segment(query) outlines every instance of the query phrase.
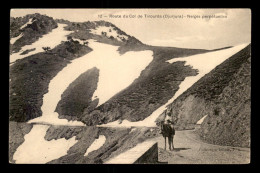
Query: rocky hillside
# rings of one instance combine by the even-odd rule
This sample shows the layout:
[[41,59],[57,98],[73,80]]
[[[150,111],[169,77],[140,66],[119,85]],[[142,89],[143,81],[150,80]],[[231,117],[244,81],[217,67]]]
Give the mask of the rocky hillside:
[[[196,122],[206,115],[207,115],[198,132],[203,140],[214,144],[234,146],[249,147],[250,145],[250,126],[251,104],[251,64],[251,53],[250,55],[251,44],[239,52],[228,59],[202,78],[173,102],[168,108],[168,109],[172,111],[172,115],[176,122],[176,128],[180,130],[185,129],[191,129],[195,127]],[[158,120],[164,116],[162,115]]]

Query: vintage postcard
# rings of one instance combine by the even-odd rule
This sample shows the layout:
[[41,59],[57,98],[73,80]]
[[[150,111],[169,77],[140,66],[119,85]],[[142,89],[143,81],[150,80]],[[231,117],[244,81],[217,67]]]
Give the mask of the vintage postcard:
[[247,164],[251,162],[250,158],[251,80],[251,9],[246,9],[10,9],[10,44],[9,99],[9,163],[14,164]]

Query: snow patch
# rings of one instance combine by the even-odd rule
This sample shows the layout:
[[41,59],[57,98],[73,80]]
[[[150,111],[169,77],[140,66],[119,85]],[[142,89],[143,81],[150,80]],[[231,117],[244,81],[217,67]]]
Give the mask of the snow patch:
[[57,159],[67,154],[67,152],[77,141],[75,136],[67,140],[64,138],[55,140],[55,139],[48,141],[45,140],[44,137],[49,127],[50,126],[44,125],[34,125],[30,132],[24,136],[25,141],[19,146],[14,154],[13,158],[15,161],[15,163],[25,164],[29,163],[36,164],[41,164],[46,163],[52,160]]
[[152,114],[143,120],[141,121],[135,122],[131,122],[127,120],[123,120],[121,124],[119,121],[115,121],[110,123],[99,125],[101,127],[124,127],[137,126],[156,127],[156,123],[155,121],[160,114],[167,109],[167,105],[171,103],[196,82],[212,70],[218,65],[222,63],[227,59],[238,52],[244,48],[249,44],[247,43],[248,44],[243,44],[227,49],[211,52],[184,57],[178,58],[174,58],[170,60],[169,60],[165,62],[172,63],[179,61],[185,61],[185,65],[188,66],[188,65],[193,67],[193,69],[197,69],[198,70],[198,74],[199,75],[186,77],[184,81],[179,85],[179,89],[175,94],[167,103],[163,105],[152,113]]
[[206,117],[208,116],[206,115],[200,119],[196,124],[199,125],[201,125]]
[[132,128],[129,133],[132,133],[134,131],[138,129],[136,128]]
[[25,28],[28,24],[32,24],[33,20],[34,19],[30,18],[29,21],[19,28],[21,29]]
[[23,34],[22,32],[19,36],[11,38],[10,43],[13,44],[24,35]]
[[[11,55],[10,56],[10,63],[12,63],[19,59],[23,59],[23,58],[45,51],[41,48],[44,47],[50,47],[51,49],[55,47],[61,43],[62,41],[66,41],[67,40],[66,36],[74,31],[68,31],[64,30],[64,27],[68,25],[64,24],[58,24],[58,27],[54,29],[50,32],[49,33],[44,35],[35,42],[30,45],[26,45],[22,47],[20,51]],[[33,51],[28,52],[30,53],[23,55],[19,55],[26,50],[34,49],[35,47],[35,50]]]
[[85,156],[86,156],[91,152],[97,150],[104,145],[105,141],[106,141],[106,137],[104,135],[100,135],[99,138],[94,141],[89,147],[84,155]]

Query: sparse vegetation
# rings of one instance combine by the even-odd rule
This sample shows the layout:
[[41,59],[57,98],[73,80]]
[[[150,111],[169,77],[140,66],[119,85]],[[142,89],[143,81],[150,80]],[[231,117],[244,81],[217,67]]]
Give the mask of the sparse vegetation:
[[102,31],[101,33],[102,35],[107,36],[107,33]]
[[42,47],[42,49],[46,52],[44,53],[48,53],[49,52],[51,48],[49,47]]
[[88,41],[84,41],[83,45],[88,46],[89,41],[88,43]]

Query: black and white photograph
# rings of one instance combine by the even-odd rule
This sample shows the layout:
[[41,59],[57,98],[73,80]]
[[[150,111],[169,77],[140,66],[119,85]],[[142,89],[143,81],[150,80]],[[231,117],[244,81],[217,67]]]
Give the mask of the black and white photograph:
[[251,157],[251,8],[183,8],[151,9],[77,8],[52,9],[42,8],[11,8],[10,13],[9,71],[9,164],[157,164],[251,164]]

